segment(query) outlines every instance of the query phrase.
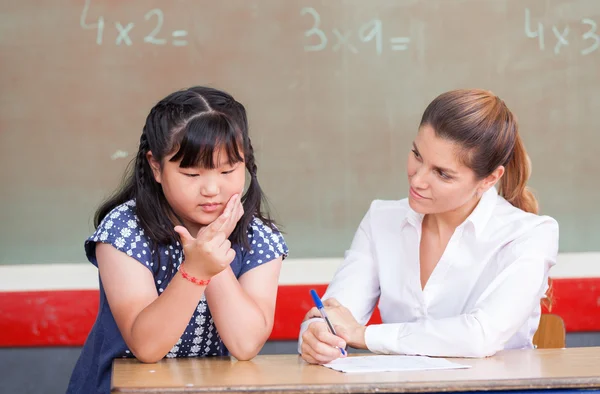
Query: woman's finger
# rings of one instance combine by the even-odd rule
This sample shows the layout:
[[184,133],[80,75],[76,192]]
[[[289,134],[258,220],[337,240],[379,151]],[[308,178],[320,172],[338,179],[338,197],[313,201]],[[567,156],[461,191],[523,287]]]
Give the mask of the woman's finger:
[[307,330],[303,334],[303,343],[306,342],[316,353],[312,356],[319,360],[321,359],[317,355],[322,355],[332,359],[334,358],[338,358],[341,354],[340,348],[345,348],[346,342],[341,338],[336,336],[329,332],[326,324],[322,322],[315,322],[310,324]]
[[301,356],[307,363],[312,364],[319,364],[310,354],[304,351],[302,351]]
[[319,364],[325,364],[339,358],[341,354],[338,349],[331,348],[324,344],[314,340],[308,336],[306,342],[304,340],[301,348],[302,352],[308,354],[312,358]]
[[[312,322],[308,327],[304,334],[314,336],[314,343],[321,342],[325,344],[330,347],[340,347],[342,348],[346,346],[345,341],[341,338],[331,333],[326,323],[324,322]],[[309,342],[314,349],[312,338],[309,336]]]
[[343,306],[334,298],[330,298],[326,300],[322,303],[326,306],[335,307]]
[[318,317],[322,317],[321,313],[320,312],[316,307],[312,307],[307,313],[305,317],[305,319],[313,318]]

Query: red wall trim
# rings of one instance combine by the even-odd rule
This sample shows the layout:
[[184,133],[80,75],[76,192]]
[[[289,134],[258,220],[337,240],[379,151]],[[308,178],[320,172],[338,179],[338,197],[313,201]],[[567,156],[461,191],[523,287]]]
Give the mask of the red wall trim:
[[[35,346],[81,346],[95,320],[98,306],[98,290],[64,291],[0,292],[0,347]],[[555,301],[552,312],[563,317],[568,332],[600,331],[600,278],[587,278],[583,279],[553,279]],[[313,306],[309,293],[310,288],[315,288],[322,296],[327,285],[286,285],[279,288],[275,317],[275,323],[270,340],[296,340],[300,324],[306,312]],[[381,323],[380,317],[377,309],[370,323]]]

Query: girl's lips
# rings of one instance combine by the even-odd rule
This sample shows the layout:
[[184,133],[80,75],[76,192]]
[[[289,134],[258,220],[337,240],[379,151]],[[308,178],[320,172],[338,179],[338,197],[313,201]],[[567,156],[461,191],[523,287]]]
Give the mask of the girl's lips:
[[206,212],[214,212],[214,211],[218,210],[221,205],[220,203],[209,203],[207,204],[200,204],[201,209]]

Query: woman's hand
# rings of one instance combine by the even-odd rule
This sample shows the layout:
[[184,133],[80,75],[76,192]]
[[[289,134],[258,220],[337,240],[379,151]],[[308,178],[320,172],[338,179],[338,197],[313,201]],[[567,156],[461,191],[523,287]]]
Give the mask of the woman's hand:
[[[334,327],[338,335],[343,336],[349,346],[359,349],[367,349],[365,341],[365,335],[366,327],[357,322],[357,321],[349,310],[338,302],[335,298],[331,298],[324,301],[323,303],[326,312],[330,321]],[[320,311],[316,308],[313,308],[307,313],[306,318],[321,317]]]
[[302,338],[301,355],[304,360],[312,364],[326,364],[340,357],[344,357],[340,351],[346,347],[346,341],[345,332],[340,327],[334,326],[338,336],[332,334],[329,330],[326,322],[313,322],[308,326],[307,330],[303,333]]

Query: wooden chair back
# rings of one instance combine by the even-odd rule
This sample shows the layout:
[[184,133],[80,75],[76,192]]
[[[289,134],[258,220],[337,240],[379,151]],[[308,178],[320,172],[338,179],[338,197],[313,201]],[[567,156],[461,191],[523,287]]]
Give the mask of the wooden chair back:
[[533,339],[534,346],[539,349],[552,348],[566,348],[566,334],[564,322],[560,316],[553,314],[545,314],[544,312],[541,316],[539,325]]

